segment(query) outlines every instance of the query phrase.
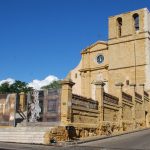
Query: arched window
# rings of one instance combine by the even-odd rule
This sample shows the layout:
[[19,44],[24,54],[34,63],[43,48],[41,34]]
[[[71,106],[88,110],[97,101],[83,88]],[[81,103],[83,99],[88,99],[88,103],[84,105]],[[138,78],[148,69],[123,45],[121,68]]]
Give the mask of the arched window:
[[139,15],[137,13],[133,15],[134,23],[134,27],[135,31],[138,31],[139,29]]
[[117,22],[118,30],[118,36],[120,37],[122,34],[122,18],[118,17],[120,18],[117,18]]

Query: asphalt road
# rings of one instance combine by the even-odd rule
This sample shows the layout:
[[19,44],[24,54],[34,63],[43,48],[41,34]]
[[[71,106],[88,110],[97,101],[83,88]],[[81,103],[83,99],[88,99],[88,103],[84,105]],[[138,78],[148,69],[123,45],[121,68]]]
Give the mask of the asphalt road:
[[42,145],[26,144],[8,143],[6,143],[0,142],[0,150],[150,150],[150,129],[142,131],[133,133],[132,133],[114,137],[100,140],[95,141],[71,146],[60,147],[56,146],[46,146]]
[[56,147],[50,146],[39,145],[31,144],[25,144],[11,143],[6,143],[0,142],[0,150],[49,150],[50,149],[51,150],[55,148]]
[[146,150],[148,149],[150,150],[150,129],[146,130],[138,132],[127,134],[111,138],[109,138],[105,139],[92,142],[81,144],[83,146],[93,147],[91,146],[99,147],[103,147],[107,150],[116,148],[117,149],[127,150],[138,149]]

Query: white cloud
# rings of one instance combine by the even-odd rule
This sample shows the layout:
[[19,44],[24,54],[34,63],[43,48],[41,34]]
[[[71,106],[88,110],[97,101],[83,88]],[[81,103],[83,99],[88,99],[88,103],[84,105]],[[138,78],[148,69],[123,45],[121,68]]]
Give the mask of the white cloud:
[[0,85],[6,82],[10,83],[8,84],[12,84],[16,81],[15,80],[11,78],[6,78],[8,79],[2,80],[0,81]]
[[38,90],[42,87],[47,85],[53,82],[54,81],[58,80],[58,78],[56,76],[50,75],[43,80],[38,80],[36,79],[29,83],[28,85],[29,87],[33,87],[33,88]]
[[[43,80],[40,80],[34,79],[32,82],[28,83],[29,88],[30,87],[34,87],[33,88],[38,90],[42,87],[47,85],[53,82],[54,81],[59,80],[56,76],[50,75],[48,76]],[[10,83],[8,84],[13,84],[15,81],[15,79],[10,78],[6,78],[8,79],[2,80],[0,81],[0,85],[6,82]]]

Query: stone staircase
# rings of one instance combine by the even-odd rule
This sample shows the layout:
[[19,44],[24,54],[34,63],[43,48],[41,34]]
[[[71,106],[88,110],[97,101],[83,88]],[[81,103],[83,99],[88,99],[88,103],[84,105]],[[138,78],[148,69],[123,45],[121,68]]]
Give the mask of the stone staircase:
[[49,131],[54,127],[0,127],[0,141],[7,142],[25,143],[29,143],[42,144],[49,144],[49,139],[48,135]]

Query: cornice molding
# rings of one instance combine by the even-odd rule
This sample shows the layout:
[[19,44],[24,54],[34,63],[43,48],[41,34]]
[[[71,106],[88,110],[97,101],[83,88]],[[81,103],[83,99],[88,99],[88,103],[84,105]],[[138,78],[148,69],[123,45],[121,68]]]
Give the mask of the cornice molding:
[[78,70],[81,72],[92,71],[94,71],[104,69],[108,70],[109,65],[107,63],[107,65],[99,67],[91,68],[86,68]]

